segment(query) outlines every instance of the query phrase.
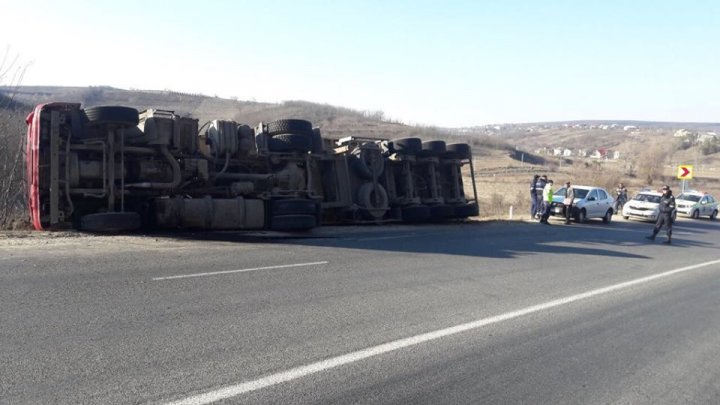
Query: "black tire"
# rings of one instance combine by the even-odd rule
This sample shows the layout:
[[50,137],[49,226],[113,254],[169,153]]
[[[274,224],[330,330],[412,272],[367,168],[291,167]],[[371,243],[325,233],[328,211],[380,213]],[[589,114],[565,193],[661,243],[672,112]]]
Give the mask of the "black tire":
[[473,216],[479,216],[479,206],[474,203],[465,204],[459,205],[454,206],[454,218],[465,218]]
[[110,212],[108,213],[102,213],[88,214],[81,217],[79,229],[83,231],[101,233],[116,233],[133,231],[141,228],[141,218],[139,214],[135,212]]
[[311,137],[301,134],[280,134],[268,139],[268,150],[271,152],[310,152],[312,145]]
[[438,205],[434,205],[430,206],[430,212],[432,220],[440,220],[454,218],[455,210],[453,206],[444,204],[440,204]]
[[448,158],[459,159],[469,159],[471,156],[471,149],[469,144],[465,143],[455,143],[446,145],[446,155]]
[[445,154],[447,149],[446,148],[446,142],[439,140],[435,140],[431,141],[427,141],[422,143],[422,156],[441,156]]
[[613,213],[612,209],[610,209],[606,212],[605,216],[602,219],[603,223],[605,223],[606,224],[611,222],[612,217]]
[[318,225],[317,216],[311,215],[276,215],[270,217],[269,225],[269,229],[279,231],[295,231],[312,229]]
[[268,211],[270,216],[289,215],[313,215],[317,216],[320,212],[320,204],[318,201],[306,199],[277,199],[268,201]]
[[431,217],[430,207],[423,205],[416,205],[412,206],[402,207],[402,220],[405,222],[421,222],[426,221]]
[[267,133],[272,136],[282,134],[301,134],[312,138],[313,130],[311,122],[299,119],[284,119],[282,120],[272,121],[267,124]]
[[630,217],[628,216],[623,216],[623,219],[628,220],[629,220]]
[[388,209],[389,205],[389,200],[387,192],[381,184],[374,185],[372,182],[365,182],[358,190],[358,204],[363,208],[379,210],[382,209]]
[[325,151],[324,144],[323,140],[321,135],[320,128],[313,128],[312,143],[312,148],[311,152],[317,154],[321,154]]
[[98,107],[92,107],[84,109],[85,116],[87,117],[87,125],[92,126],[98,126],[109,125],[121,128],[128,128],[139,125],[139,114],[136,109],[122,106],[100,106]]
[[714,221],[714,219],[715,221],[718,215],[718,210],[714,210],[709,217],[709,219]]
[[419,138],[400,138],[402,139],[393,140],[388,143],[391,152],[396,153],[410,155],[414,155],[418,153],[422,150],[422,140]]
[[[378,150],[358,148],[349,156],[349,160],[350,165],[354,170],[357,175],[363,179],[372,180],[380,177],[384,169],[384,159]],[[373,159],[373,154],[375,154],[375,159]],[[375,177],[372,176],[374,172]]]
[[698,219],[700,218],[699,209],[698,211],[697,209],[693,211],[691,216],[692,216],[693,219]]
[[579,210],[576,216],[576,222],[581,223],[586,223],[587,221],[587,214],[585,209],[584,208],[580,210]]

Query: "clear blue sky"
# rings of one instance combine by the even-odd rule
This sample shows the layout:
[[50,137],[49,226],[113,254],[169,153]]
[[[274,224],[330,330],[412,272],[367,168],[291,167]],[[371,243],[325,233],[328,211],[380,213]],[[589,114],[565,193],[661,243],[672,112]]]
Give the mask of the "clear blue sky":
[[627,119],[677,121],[720,121],[720,1],[647,1],[643,0],[561,1],[359,1],[212,1],[61,1],[0,0],[0,40],[29,67],[22,84],[75,86],[106,85],[123,88],[168,89],[260,101],[306,100],[364,110],[381,110],[389,117],[408,123],[444,126],[466,126],[492,123],[592,119]]

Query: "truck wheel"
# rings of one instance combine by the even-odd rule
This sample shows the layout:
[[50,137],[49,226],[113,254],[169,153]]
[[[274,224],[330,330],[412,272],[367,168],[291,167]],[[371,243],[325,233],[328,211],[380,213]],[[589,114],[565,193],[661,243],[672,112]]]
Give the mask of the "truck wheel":
[[455,210],[453,206],[444,204],[437,205],[430,205],[430,215],[432,220],[441,220],[453,218],[455,213]]
[[268,150],[272,152],[301,152],[305,153],[311,151],[311,138],[302,134],[289,134],[280,134],[268,139]]
[[87,125],[94,126],[110,125],[122,128],[127,128],[137,126],[139,122],[139,115],[137,109],[120,106],[102,106],[100,107],[92,107],[84,109],[85,116],[87,117]]
[[419,138],[400,138],[402,139],[393,140],[389,142],[389,147],[393,153],[397,153],[409,155],[414,155],[422,150],[422,140]]
[[141,218],[139,214],[135,212],[110,212],[106,213],[102,213],[88,214],[81,217],[79,229],[83,231],[102,233],[113,233],[126,232],[136,230],[141,227]]
[[312,148],[311,152],[316,154],[320,154],[324,152],[325,150],[323,140],[321,135],[320,128],[313,128],[312,143]]
[[267,133],[272,136],[282,134],[301,134],[312,138],[313,132],[312,125],[309,121],[298,119],[284,119],[282,120],[278,120],[267,123]]
[[471,149],[469,144],[465,143],[456,143],[452,144],[448,144],[445,149],[447,150],[446,155],[448,158],[461,159],[469,159],[471,156]]
[[439,140],[435,140],[431,141],[427,141],[422,143],[422,149],[421,154],[424,156],[440,156],[446,153],[446,142]]
[[285,231],[308,230],[317,226],[318,225],[317,216],[311,215],[276,215],[270,217],[269,226],[270,230]]
[[454,218],[466,218],[471,216],[475,216],[479,215],[479,208],[477,204],[473,203],[465,204],[454,206]]
[[416,205],[412,206],[402,207],[402,220],[405,222],[420,222],[428,220],[431,216],[430,207],[423,205]]
[[271,216],[288,215],[317,215],[320,211],[320,203],[314,200],[304,199],[277,199],[269,201],[269,206],[268,211]]

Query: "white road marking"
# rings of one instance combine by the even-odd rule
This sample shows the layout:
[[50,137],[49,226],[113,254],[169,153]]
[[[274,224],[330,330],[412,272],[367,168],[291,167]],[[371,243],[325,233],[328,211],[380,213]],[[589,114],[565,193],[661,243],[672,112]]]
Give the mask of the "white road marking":
[[169,403],[166,405],[196,405],[207,404],[289,381],[372,357],[478,328],[576,302],[582,300],[634,286],[677,274],[713,265],[720,264],[720,260],[714,260],[624,282],[532,306],[522,309],[418,335],[393,341],[335,357],[301,366],[253,380],[229,386]]
[[396,239],[414,237],[415,236],[419,236],[416,234],[407,234],[403,235],[399,235],[385,236],[374,237],[356,238],[350,240],[360,241],[379,240],[381,240]]
[[159,281],[164,280],[188,278],[208,276],[237,273],[248,272],[263,270],[297,267],[310,266],[316,265],[327,264],[327,260],[318,262],[305,263],[281,265],[262,267],[243,269],[212,272],[197,273],[191,274],[180,275],[161,277],[152,278],[153,281]]

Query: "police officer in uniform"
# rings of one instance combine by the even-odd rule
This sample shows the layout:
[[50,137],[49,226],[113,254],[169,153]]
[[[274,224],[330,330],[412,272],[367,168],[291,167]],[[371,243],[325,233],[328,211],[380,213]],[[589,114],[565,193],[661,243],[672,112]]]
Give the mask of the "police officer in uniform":
[[646,237],[646,238],[654,241],[656,236],[665,224],[667,235],[667,239],[662,243],[671,244],[672,228],[672,224],[676,206],[675,199],[668,185],[662,186],[662,194],[659,207],[660,211],[655,225],[653,231],[652,235]]

